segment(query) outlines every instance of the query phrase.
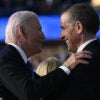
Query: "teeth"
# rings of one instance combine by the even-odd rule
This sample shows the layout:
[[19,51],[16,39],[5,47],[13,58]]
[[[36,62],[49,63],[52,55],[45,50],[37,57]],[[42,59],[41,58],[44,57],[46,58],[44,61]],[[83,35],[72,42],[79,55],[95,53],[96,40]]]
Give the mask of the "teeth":
[[66,47],[68,47],[68,45],[69,41],[67,39],[66,41]]
[[66,40],[66,44],[67,43],[70,41]]

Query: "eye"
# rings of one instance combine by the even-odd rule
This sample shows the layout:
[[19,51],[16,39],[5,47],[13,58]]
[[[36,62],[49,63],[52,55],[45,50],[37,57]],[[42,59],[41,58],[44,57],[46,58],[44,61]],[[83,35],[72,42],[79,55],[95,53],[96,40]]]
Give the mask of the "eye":
[[61,26],[61,29],[64,30],[64,28],[65,27]]

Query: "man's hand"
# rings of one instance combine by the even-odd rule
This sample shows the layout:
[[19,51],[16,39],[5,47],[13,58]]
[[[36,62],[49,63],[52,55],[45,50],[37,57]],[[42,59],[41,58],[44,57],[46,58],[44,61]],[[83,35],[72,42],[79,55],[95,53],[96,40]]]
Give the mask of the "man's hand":
[[76,53],[72,53],[68,59],[63,63],[63,67],[64,66],[72,70],[73,69],[79,64],[81,63],[82,64],[89,64],[89,62],[85,60],[81,59],[84,58],[90,58],[91,60],[92,56],[92,53],[89,51],[83,51]]

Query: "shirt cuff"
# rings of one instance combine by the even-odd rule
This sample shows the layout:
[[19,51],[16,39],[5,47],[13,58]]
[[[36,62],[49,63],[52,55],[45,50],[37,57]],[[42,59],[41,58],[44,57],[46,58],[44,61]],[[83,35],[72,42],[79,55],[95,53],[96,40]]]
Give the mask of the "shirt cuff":
[[71,72],[71,70],[64,66],[60,66],[59,68],[61,68],[68,76]]

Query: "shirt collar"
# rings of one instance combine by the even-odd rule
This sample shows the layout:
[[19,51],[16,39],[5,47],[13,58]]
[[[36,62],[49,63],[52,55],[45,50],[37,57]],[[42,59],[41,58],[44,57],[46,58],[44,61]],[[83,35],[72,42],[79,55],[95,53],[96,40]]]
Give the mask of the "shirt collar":
[[26,55],[24,51],[18,46],[12,43],[9,43],[9,45],[12,45],[15,49],[16,47],[17,52],[18,51],[25,63],[27,63],[27,59],[28,60]]
[[87,41],[80,46],[77,51],[78,52],[82,51],[88,44],[96,40],[96,37],[95,39],[91,39]]

